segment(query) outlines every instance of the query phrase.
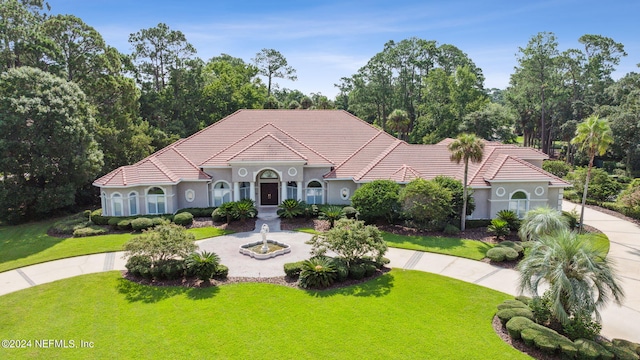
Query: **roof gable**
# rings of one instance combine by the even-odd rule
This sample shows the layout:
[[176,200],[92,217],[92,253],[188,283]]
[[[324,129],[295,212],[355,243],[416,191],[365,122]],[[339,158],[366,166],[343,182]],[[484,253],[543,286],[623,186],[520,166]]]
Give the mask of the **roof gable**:
[[277,159],[282,161],[293,160],[302,160],[306,162],[308,159],[303,155],[275,137],[270,132],[246,147],[230,157],[226,159],[226,162],[237,161],[265,161]]

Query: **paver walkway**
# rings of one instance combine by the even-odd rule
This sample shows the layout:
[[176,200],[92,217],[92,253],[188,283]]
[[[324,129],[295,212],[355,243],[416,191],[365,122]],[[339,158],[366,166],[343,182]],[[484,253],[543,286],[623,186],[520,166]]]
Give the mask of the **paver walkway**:
[[[302,232],[280,231],[279,220],[270,215],[258,220],[255,232],[232,234],[199,241],[197,243],[201,249],[216,252],[220,257],[222,263],[229,266],[229,276],[268,277],[284,275],[282,264],[308,258],[310,247],[304,243],[312,236]],[[602,310],[603,324],[603,335],[612,338],[623,338],[640,343],[640,227],[636,225],[588,208],[585,213],[585,223],[601,230],[609,237],[611,244],[609,256],[615,260],[627,295],[622,306],[611,304]],[[439,274],[493,289],[517,296],[518,272],[477,261],[432,253],[390,248],[386,256],[391,260],[390,267],[424,271]],[[6,294],[33,286],[79,275],[114,270],[124,270],[123,252],[113,252],[63,259],[25,267],[0,273],[0,295]],[[243,244],[260,240],[260,228],[263,223],[269,224],[270,230],[269,239],[287,243],[293,247],[291,253],[268,260],[258,260],[239,254],[238,247]],[[562,204],[565,210],[572,210],[576,205],[566,202]]]

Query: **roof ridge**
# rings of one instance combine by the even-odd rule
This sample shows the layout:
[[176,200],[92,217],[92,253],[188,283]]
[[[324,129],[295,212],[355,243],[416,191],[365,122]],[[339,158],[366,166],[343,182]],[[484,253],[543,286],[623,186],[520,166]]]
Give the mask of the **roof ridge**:
[[277,129],[287,136],[294,140],[300,144],[304,147],[326,160],[333,165],[333,161],[329,159],[322,154],[317,151],[306,144],[304,142],[293,136],[273,123],[268,123],[270,124],[275,128]]
[[472,183],[475,178],[479,174],[481,169],[485,166],[490,157],[492,156],[496,149],[495,147],[491,147],[491,149],[489,153],[486,158],[482,161],[481,162],[476,170],[472,176],[467,178],[467,180],[468,184],[462,184],[464,185],[462,186],[467,186],[471,183]]
[[176,147],[172,148],[176,153],[191,165],[191,166],[199,171],[199,173],[203,174],[210,178],[210,176],[202,171],[202,169],[185,156],[183,153],[176,148],[174,148]]
[[259,131],[263,128],[270,124],[273,125],[272,123],[268,122],[263,124],[254,130],[248,133],[241,137],[237,140],[206,159],[199,165],[201,165],[206,163],[212,159],[216,157],[233,146],[252,135]]
[[397,139],[393,143],[373,160],[354,177],[355,180],[359,180],[363,177],[377,165],[381,161],[393,151],[397,147],[404,142]]
[[148,160],[154,165],[154,166],[170,179],[174,181],[178,180],[176,175],[169,169],[158,159],[154,157],[153,157]]
[[280,140],[272,134],[268,132],[260,138],[255,141],[239,151],[231,156],[225,161],[229,161],[240,154],[241,153],[252,147],[261,141],[268,137],[269,137],[273,139],[303,159],[307,161],[309,159],[308,158],[291,147]]
[[[567,183],[567,181],[563,179],[558,177],[551,173],[524,160],[512,155],[506,154],[500,154],[505,156],[505,159],[503,163],[506,162],[507,159],[511,159],[521,164],[526,166],[535,171],[544,175],[549,176],[549,177],[562,182]],[[498,171],[497,170],[493,176],[497,175]]]
[[492,167],[488,170],[492,170],[490,174],[485,174],[484,178],[487,179],[493,179],[510,156],[511,155],[505,154],[498,154],[498,157],[499,161],[497,162],[492,163]]
[[331,171],[327,174],[326,173],[325,177],[337,172],[338,168],[339,169],[355,156],[355,155],[361,151],[372,142],[382,133],[385,131],[379,130],[375,135],[368,140],[360,147],[346,158],[344,161],[339,164]]

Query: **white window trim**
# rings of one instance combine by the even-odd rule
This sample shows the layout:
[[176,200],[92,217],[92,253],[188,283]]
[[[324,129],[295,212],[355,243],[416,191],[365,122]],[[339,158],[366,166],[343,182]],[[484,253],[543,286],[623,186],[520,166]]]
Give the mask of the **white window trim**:
[[[508,209],[511,210],[511,203],[515,201],[519,203],[521,201],[525,201],[525,206],[524,213],[520,214],[518,210],[515,211],[517,215],[521,218],[524,217],[525,213],[529,211],[531,198],[531,194],[525,190],[523,189],[517,189],[509,194],[508,201]],[[524,199],[512,199],[513,194],[520,192],[521,192],[525,194],[526,198]],[[515,209],[519,209],[518,205]]]
[[213,183],[211,189],[211,204],[213,207],[220,206],[225,203],[224,200],[224,194],[222,197],[221,201],[222,201],[220,205],[216,205],[216,198],[215,193],[216,189],[216,185],[223,183],[227,185],[227,188],[223,188],[228,190],[230,195],[230,201],[233,201],[231,184],[227,181],[223,180],[220,180]]
[[[145,191],[145,201],[146,213],[150,215],[159,215],[163,213],[158,212],[158,208],[157,204],[158,204],[157,198],[161,195],[157,194],[151,194],[150,196],[149,192],[151,189],[158,188],[163,191],[163,195],[162,196],[164,199],[163,204],[164,202],[165,212],[168,212],[167,203],[167,193],[166,189],[160,186],[150,186],[152,187],[148,187]],[[156,212],[151,212],[149,208],[149,201],[150,197],[155,197],[156,199]]]
[[[127,201],[128,199],[129,214],[130,216],[134,216],[139,214],[139,203],[138,199],[139,195],[137,191],[133,191],[128,194]],[[136,209],[135,213],[132,211],[131,206],[131,202],[132,196],[136,206]]]
[[[311,180],[307,182],[304,191],[304,197],[306,202],[307,196],[307,192],[309,189],[320,189],[321,191],[321,200],[319,204],[324,204],[325,202],[324,186],[323,182],[317,179],[311,179]],[[315,187],[311,188],[309,186],[309,184],[313,182],[316,182],[320,184],[320,188]]]
[[[122,195],[118,192],[115,192],[111,194],[110,201],[112,217],[113,216],[124,216],[124,203]],[[118,215],[116,212],[116,199],[118,199],[120,207],[120,214]]]
[[107,204],[108,204],[107,200],[107,196],[106,192],[103,191],[101,194],[101,206],[103,213],[104,216],[108,216],[109,214],[108,215],[109,210]]

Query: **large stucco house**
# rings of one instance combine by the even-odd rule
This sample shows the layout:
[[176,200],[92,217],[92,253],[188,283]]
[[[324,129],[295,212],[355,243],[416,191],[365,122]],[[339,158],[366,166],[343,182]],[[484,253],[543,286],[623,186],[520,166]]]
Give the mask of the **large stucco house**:
[[[96,180],[93,184],[100,188],[103,214],[113,216],[172,213],[182,208],[219,206],[223,203],[248,198],[254,200],[258,206],[276,206],[286,199],[298,199],[314,204],[349,204],[351,195],[362,184],[378,179],[390,179],[403,185],[416,178],[431,179],[440,174],[463,180],[463,166],[451,161],[447,145],[454,140],[448,139],[434,145],[414,145],[399,140],[344,111],[332,110],[240,110],[187,138],[182,139],[134,164],[118,168]],[[482,162],[469,165],[469,186],[473,188],[476,207],[470,219],[490,219],[501,209],[513,209],[521,215],[529,209],[544,205],[560,209],[563,189],[570,184],[540,169],[546,155],[534,149],[486,141]]]

